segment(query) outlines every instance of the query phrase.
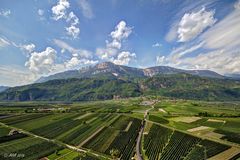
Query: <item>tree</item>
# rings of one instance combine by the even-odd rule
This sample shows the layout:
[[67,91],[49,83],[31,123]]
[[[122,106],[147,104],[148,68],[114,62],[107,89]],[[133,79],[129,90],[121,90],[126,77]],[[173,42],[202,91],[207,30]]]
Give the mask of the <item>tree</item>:
[[111,149],[110,151],[110,155],[111,155],[113,159],[117,159],[120,155],[120,151],[117,149]]
[[59,153],[59,150],[55,150],[55,154],[57,155],[61,155]]

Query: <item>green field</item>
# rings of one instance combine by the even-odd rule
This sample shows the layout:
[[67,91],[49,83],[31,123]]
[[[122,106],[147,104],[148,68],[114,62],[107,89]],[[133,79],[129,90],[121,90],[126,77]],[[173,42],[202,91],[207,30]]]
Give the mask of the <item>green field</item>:
[[[6,156],[13,156],[12,159],[16,158],[21,160],[21,156],[25,156],[24,159],[33,159],[47,157],[50,159],[66,159],[73,160],[81,158],[86,160],[95,159],[110,159],[115,158],[126,159],[130,159],[136,155],[136,143],[144,116],[145,112],[149,110],[147,117],[147,125],[143,134],[142,142],[143,155],[145,159],[153,160],[156,159],[202,159],[212,157],[232,147],[240,148],[240,135],[239,105],[234,102],[234,105],[230,103],[190,101],[163,99],[154,99],[147,97],[129,99],[124,101],[118,100],[72,103],[66,104],[62,103],[30,102],[7,104],[2,104],[0,119],[0,155],[2,159]],[[11,130],[17,130],[20,132],[15,135],[10,135]],[[40,153],[35,148],[42,148]],[[148,102],[152,105],[147,105],[142,102]],[[237,156],[236,150],[233,155]]]

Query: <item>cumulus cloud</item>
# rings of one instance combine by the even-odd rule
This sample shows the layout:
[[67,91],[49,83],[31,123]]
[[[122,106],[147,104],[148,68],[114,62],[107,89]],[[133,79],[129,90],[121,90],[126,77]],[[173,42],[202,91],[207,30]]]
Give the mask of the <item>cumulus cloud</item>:
[[[132,27],[127,26],[126,22],[124,21],[120,21],[116,26],[114,31],[111,32],[110,35],[112,39],[111,41],[106,41],[106,47],[104,48],[98,48],[96,49],[96,53],[99,57],[100,59],[115,62],[119,64],[120,64],[120,62],[119,58],[124,58],[122,57],[124,56],[122,55],[127,55],[125,52],[128,52],[126,51],[125,50],[124,54],[121,52],[122,44],[123,40],[127,39],[130,35],[132,32]],[[130,56],[128,57],[132,57],[132,54],[128,54]],[[121,54],[121,56],[119,57],[118,56]]]
[[68,16],[66,21],[70,23],[70,26],[65,28],[67,32],[68,35],[74,37],[72,38],[77,38],[79,36],[80,32],[80,28],[77,27],[77,26],[79,23],[79,18],[72,12],[70,12]]
[[122,44],[121,43],[121,42],[115,39],[111,42],[106,41],[106,44],[107,48],[112,48],[121,49]]
[[120,41],[126,38],[128,38],[128,37],[132,32],[132,27],[128,27],[125,21],[120,21],[117,26],[116,26],[114,31],[110,32],[112,33],[110,34],[113,39]]
[[197,12],[188,13],[184,14],[178,26],[178,31],[177,29],[179,42],[185,42],[190,40],[196,37],[201,33],[208,27],[213,25],[216,21],[217,20],[213,17],[214,15],[214,11],[206,11],[205,8],[203,8]]
[[72,68],[79,64],[80,62],[80,60],[76,57],[72,57],[69,61],[65,62],[65,66],[68,68]]
[[130,61],[136,58],[136,54],[135,53],[131,53],[127,51],[122,51],[124,52],[120,52],[117,57],[117,58],[113,60],[113,63],[120,65],[128,65]]
[[70,2],[69,4],[68,0],[59,0],[57,4],[58,5],[56,5],[52,7],[53,19],[57,20],[62,19],[66,20],[68,27],[65,27],[65,28],[67,35],[75,39],[76,37],[77,39],[80,33],[80,29],[77,25],[79,24],[79,19],[72,11],[69,13],[68,14],[68,9],[70,6]]
[[80,29],[74,25],[69,26],[71,27],[67,27],[65,28],[67,32],[67,35],[72,36],[74,38],[78,38],[78,36],[80,33]]
[[44,14],[44,10],[40,9],[38,9],[38,14],[39,16],[43,16]]
[[64,67],[67,69],[74,69],[75,67],[79,67],[83,65],[92,65],[98,63],[97,59],[96,61],[83,58],[81,59],[77,57],[72,57],[72,58],[64,63]]
[[153,44],[152,47],[161,47],[163,45],[161,44],[157,42],[158,43]]
[[0,16],[6,17],[10,17],[9,16],[11,13],[11,11],[9,10],[1,10],[0,12]]
[[23,51],[28,53],[28,54],[33,52],[34,51],[36,46],[32,43],[30,44],[20,45],[20,47]]
[[76,27],[79,23],[79,18],[72,12],[70,12],[68,16],[66,21],[70,23],[70,27],[66,27],[65,29],[66,29],[68,35],[72,36],[73,38],[77,38],[79,36],[80,32],[80,28]]
[[96,49],[96,53],[99,57],[100,59],[109,61],[113,61],[114,57],[117,55],[119,50],[115,48],[108,47],[106,48],[98,48]]
[[210,8],[219,0],[213,0],[209,1],[205,0],[200,0],[196,1],[182,1],[182,3],[180,3],[178,7],[180,10],[172,16],[170,16],[171,18],[170,17],[169,22],[172,24],[168,27],[170,28],[166,35],[165,36],[165,40],[169,42],[171,42],[175,40],[177,40],[178,36],[178,30],[179,24],[181,20],[184,15],[184,14],[189,13],[193,13],[198,11],[202,9],[202,7],[209,8]]
[[53,6],[52,8],[53,18],[56,20],[58,20],[62,18],[66,18],[67,9],[70,7],[70,2],[69,4],[68,0],[59,0],[57,4],[58,5]]
[[72,12],[70,12],[67,18],[67,22],[70,22],[72,26],[73,25],[78,25],[79,23],[79,18]]
[[[157,61],[160,64],[169,65],[175,67],[183,68],[188,69],[206,69],[213,70],[219,73],[224,74],[234,73],[239,74],[240,72],[240,34],[239,30],[240,26],[240,9],[239,7],[240,1],[237,1],[234,5],[234,10],[232,11],[217,23],[212,24],[212,26],[198,37],[194,43],[190,44],[188,43],[178,48],[173,50],[169,56],[163,57],[159,57]],[[211,17],[207,22],[212,21],[213,17],[209,12],[207,17]],[[207,12],[203,10],[199,12]],[[195,44],[200,41],[202,43]]]
[[45,20],[46,18],[44,16],[45,13],[43,9],[38,9],[37,13],[38,13],[40,20]]
[[5,39],[0,37],[0,47],[5,47],[11,44],[10,43],[9,41]]
[[40,52],[34,52],[30,55],[29,59],[25,64],[25,66],[29,68],[29,70],[35,74],[46,74],[50,73],[53,69],[55,65],[55,61],[57,52],[52,48],[51,47],[47,47],[44,51]]
[[85,17],[90,19],[94,17],[94,16],[90,3],[89,4],[88,0],[79,0],[78,3],[80,7],[82,12]]

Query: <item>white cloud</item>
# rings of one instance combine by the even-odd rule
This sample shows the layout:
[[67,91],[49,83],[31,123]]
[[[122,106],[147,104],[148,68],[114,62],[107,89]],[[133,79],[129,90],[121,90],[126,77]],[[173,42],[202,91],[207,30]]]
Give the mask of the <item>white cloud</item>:
[[42,9],[38,9],[37,14],[38,12],[39,18],[39,19],[43,21],[44,20],[46,20],[45,16],[44,18],[45,11]]
[[177,39],[178,35],[177,30],[178,32],[178,26],[181,20],[185,13],[193,13],[198,11],[202,9],[202,7],[209,8],[210,8],[219,0],[213,0],[209,1],[205,0],[200,0],[196,1],[182,1],[182,3],[180,3],[178,7],[180,10],[172,16],[170,16],[169,22],[171,23],[169,27],[170,28],[166,35],[165,34],[165,39],[167,42],[171,42]]
[[76,57],[72,57],[70,60],[64,63],[67,69],[68,68],[72,68],[80,64],[80,60]]
[[105,48],[98,48],[96,49],[96,53],[99,57],[99,58],[103,60],[112,61],[114,58],[118,53],[118,49],[109,47]]
[[214,15],[214,11],[206,11],[205,8],[203,8],[197,12],[187,13],[183,16],[178,26],[178,31],[177,29],[179,42],[185,42],[190,40],[196,37],[201,33],[208,27],[213,25],[216,21],[217,20],[213,17]]
[[119,41],[115,39],[111,42],[106,41],[106,44],[107,48],[112,48],[121,49],[121,45],[122,46],[121,42],[119,42]]
[[1,11],[0,12],[0,16],[6,17],[10,17],[8,16],[12,13],[11,12],[10,10],[3,10]]
[[201,37],[202,40],[206,41],[206,46],[204,47],[211,49],[215,49],[232,48],[236,47],[240,48],[240,40],[239,42],[240,36],[240,30],[239,32],[240,24],[240,9],[237,9],[237,8],[219,22],[203,34]]
[[32,43],[30,44],[20,45],[20,47],[23,51],[28,53],[28,54],[33,52],[36,46]]
[[5,39],[0,37],[0,47],[5,47],[11,44],[9,43],[11,42],[7,42],[9,41]]
[[166,57],[164,56],[157,56],[156,59],[156,63],[158,64],[175,66],[180,67],[177,65],[181,64],[181,61],[183,58],[190,57],[191,54],[195,51],[201,48],[202,46],[203,48],[204,42],[201,42],[201,43],[193,45],[189,47],[190,46],[181,46],[177,48],[174,48],[171,53],[167,56]]
[[64,63],[65,68],[68,69],[73,69],[77,67],[77,68],[83,65],[90,65],[98,63],[98,61],[91,60],[83,58],[84,59],[81,59],[77,57],[72,57],[72,58]]
[[117,40],[120,41],[126,38],[128,38],[128,37],[132,32],[132,27],[129,27],[127,26],[125,21],[120,21],[116,27],[115,26],[115,31],[112,31],[110,35],[111,35],[112,38]]
[[78,25],[79,23],[79,18],[72,12],[70,12],[67,18],[67,22],[70,22],[72,26],[73,25]]
[[238,0],[234,5],[235,10],[236,9],[240,9],[240,0]]
[[94,16],[90,3],[89,4],[88,0],[78,0],[78,3],[80,7],[82,12],[85,17],[90,19],[94,17]]
[[78,38],[78,37],[80,33],[80,29],[74,25],[72,25],[69,27],[64,28],[66,29],[68,35],[73,37],[74,38]]
[[38,9],[38,14],[39,16],[43,16],[44,14],[44,10],[40,9]]
[[10,66],[6,66],[0,65],[0,84],[3,85],[9,86],[24,85],[28,84],[33,82],[37,77],[30,72],[25,68],[24,68],[21,66],[16,66],[12,65]]
[[240,73],[240,50],[236,51],[235,51],[215,50],[215,51],[199,54],[199,55],[195,57],[191,57],[185,58],[180,60],[179,66],[186,66],[186,68],[199,69],[208,69],[216,71],[219,73],[223,74],[228,73]]
[[178,47],[180,48],[173,49],[173,50],[170,54],[168,59],[171,59],[171,61],[175,61],[177,64],[177,60],[182,57],[189,53],[191,53],[201,48],[202,46],[203,48],[204,42],[201,42],[201,43],[194,45],[189,48],[188,48],[184,46]]
[[53,40],[54,44],[55,44],[59,47],[64,50],[66,50],[71,53],[74,57],[78,56],[84,58],[92,58],[92,52],[91,52],[87,50],[81,49],[77,49],[71,46],[65,42],[61,40],[57,39],[55,39]]
[[68,9],[70,6],[70,2],[69,4],[68,0],[59,0],[57,4],[58,5],[53,6],[52,8],[53,18],[56,19],[54,20],[65,19],[69,26],[65,28],[67,35],[75,39],[76,37],[77,39],[80,33],[80,29],[77,25],[79,24],[79,18],[71,11],[68,15]]
[[177,38],[177,28],[178,28],[177,24],[173,24],[168,33],[166,34],[165,39],[167,42],[171,42]]
[[35,74],[42,74],[46,75],[52,71],[53,71],[55,65],[55,61],[57,52],[52,48],[51,47],[47,47],[44,51],[40,52],[34,52],[30,55],[29,59],[25,64],[25,66],[29,68],[29,70]]
[[64,63],[60,65],[62,66],[58,65],[65,70],[70,69],[75,69],[81,66],[86,65],[90,65],[95,64],[99,61],[95,60],[93,60],[92,52],[87,50],[81,49],[77,49],[71,46],[65,42],[61,40],[55,39],[54,40],[54,44],[61,48],[61,51],[64,50],[64,52],[67,51],[71,53],[72,55],[70,59],[64,62]]
[[75,26],[79,24],[79,18],[72,12],[70,12],[68,16],[66,21],[69,23],[70,23],[70,27],[66,27],[65,29],[66,29],[68,35],[74,38],[78,38],[78,37],[80,33],[80,28]]
[[152,47],[161,47],[163,45],[161,44],[157,42],[158,43],[153,44]]
[[96,49],[96,53],[99,57],[100,59],[120,63],[120,60],[118,60],[118,57],[120,54],[122,55],[119,57],[120,59],[124,55],[126,55],[126,52],[125,54],[121,53],[122,42],[124,40],[128,38],[132,32],[132,27],[128,27],[125,21],[120,21],[115,28],[115,30],[110,33],[110,35],[112,39],[112,41],[106,41],[106,47],[104,48],[98,48]]
[[175,67],[183,68],[188,69],[206,69],[213,70],[219,73],[224,74],[235,73],[240,74],[240,34],[239,30],[240,26],[240,9],[238,6],[240,3],[238,0],[234,5],[234,10],[232,11],[222,19],[215,24],[209,29],[207,30],[195,40],[202,43],[196,44],[190,44],[188,43],[185,45],[173,50],[169,56],[163,58],[161,57],[157,59],[161,64],[168,65]]
[[66,18],[66,11],[70,6],[70,2],[69,4],[68,0],[59,0],[57,4],[58,5],[53,6],[52,8],[53,18],[56,20],[63,19],[61,18]]
[[136,58],[136,54],[135,53],[131,53],[127,51],[122,51],[124,52],[120,52],[117,57],[117,58],[113,60],[113,63],[120,65],[128,65],[130,61]]
[[156,59],[156,63],[159,64],[160,64],[160,65],[165,63],[165,56],[157,56]]
[[[240,73],[240,48],[236,49],[228,50],[230,49],[219,49],[211,51],[207,51],[201,52],[196,55],[188,56],[183,56],[189,53],[191,53],[196,50],[203,47],[205,43],[200,43],[200,44],[189,47],[191,48],[181,47],[181,49],[177,49],[173,50],[171,54],[170,55],[166,57],[162,56],[157,57],[157,64],[166,65],[179,68],[188,69],[206,69],[215,71],[221,74],[232,73]],[[180,51],[176,53],[176,50]]]

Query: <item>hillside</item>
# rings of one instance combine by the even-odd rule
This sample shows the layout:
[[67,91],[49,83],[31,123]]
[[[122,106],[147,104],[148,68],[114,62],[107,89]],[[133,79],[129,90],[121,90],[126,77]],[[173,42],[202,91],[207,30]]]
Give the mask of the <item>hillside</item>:
[[70,79],[54,80],[43,83],[38,83],[30,85],[19,87],[11,88],[0,94],[0,99],[3,100],[26,101],[40,100],[53,101],[73,101],[94,100],[100,99],[102,100],[107,99],[111,99],[115,96],[126,97],[132,97],[140,95],[140,91],[138,85],[133,83],[117,79],[109,79],[91,78],[93,79],[85,78],[80,79]]
[[169,97],[188,99],[207,100],[218,100],[222,101],[227,100],[239,100],[240,96],[240,82],[238,81],[223,79],[210,78],[195,76],[187,74],[162,74],[151,77],[139,77],[126,80],[115,77],[106,77],[106,76],[90,78],[70,79],[66,79],[52,80],[47,82],[18,87],[10,88],[0,94],[0,100],[19,101],[31,101],[35,100],[58,101],[77,101],[100,100],[111,99],[115,97],[119,97],[123,98],[130,97],[134,97],[142,95],[157,95]]
[[240,96],[240,81],[236,81],[232,80],[224,79],[209,78],[189,75],[187,74],[176,74],[174,75],[166,75],[156,76],[149,78],[145,79],[141,82],[141,86],[142,92],[146,95],[160,95],[168,97],[180,98],[185,99],[208,100],[218,100],[220,101],[239,100]]

